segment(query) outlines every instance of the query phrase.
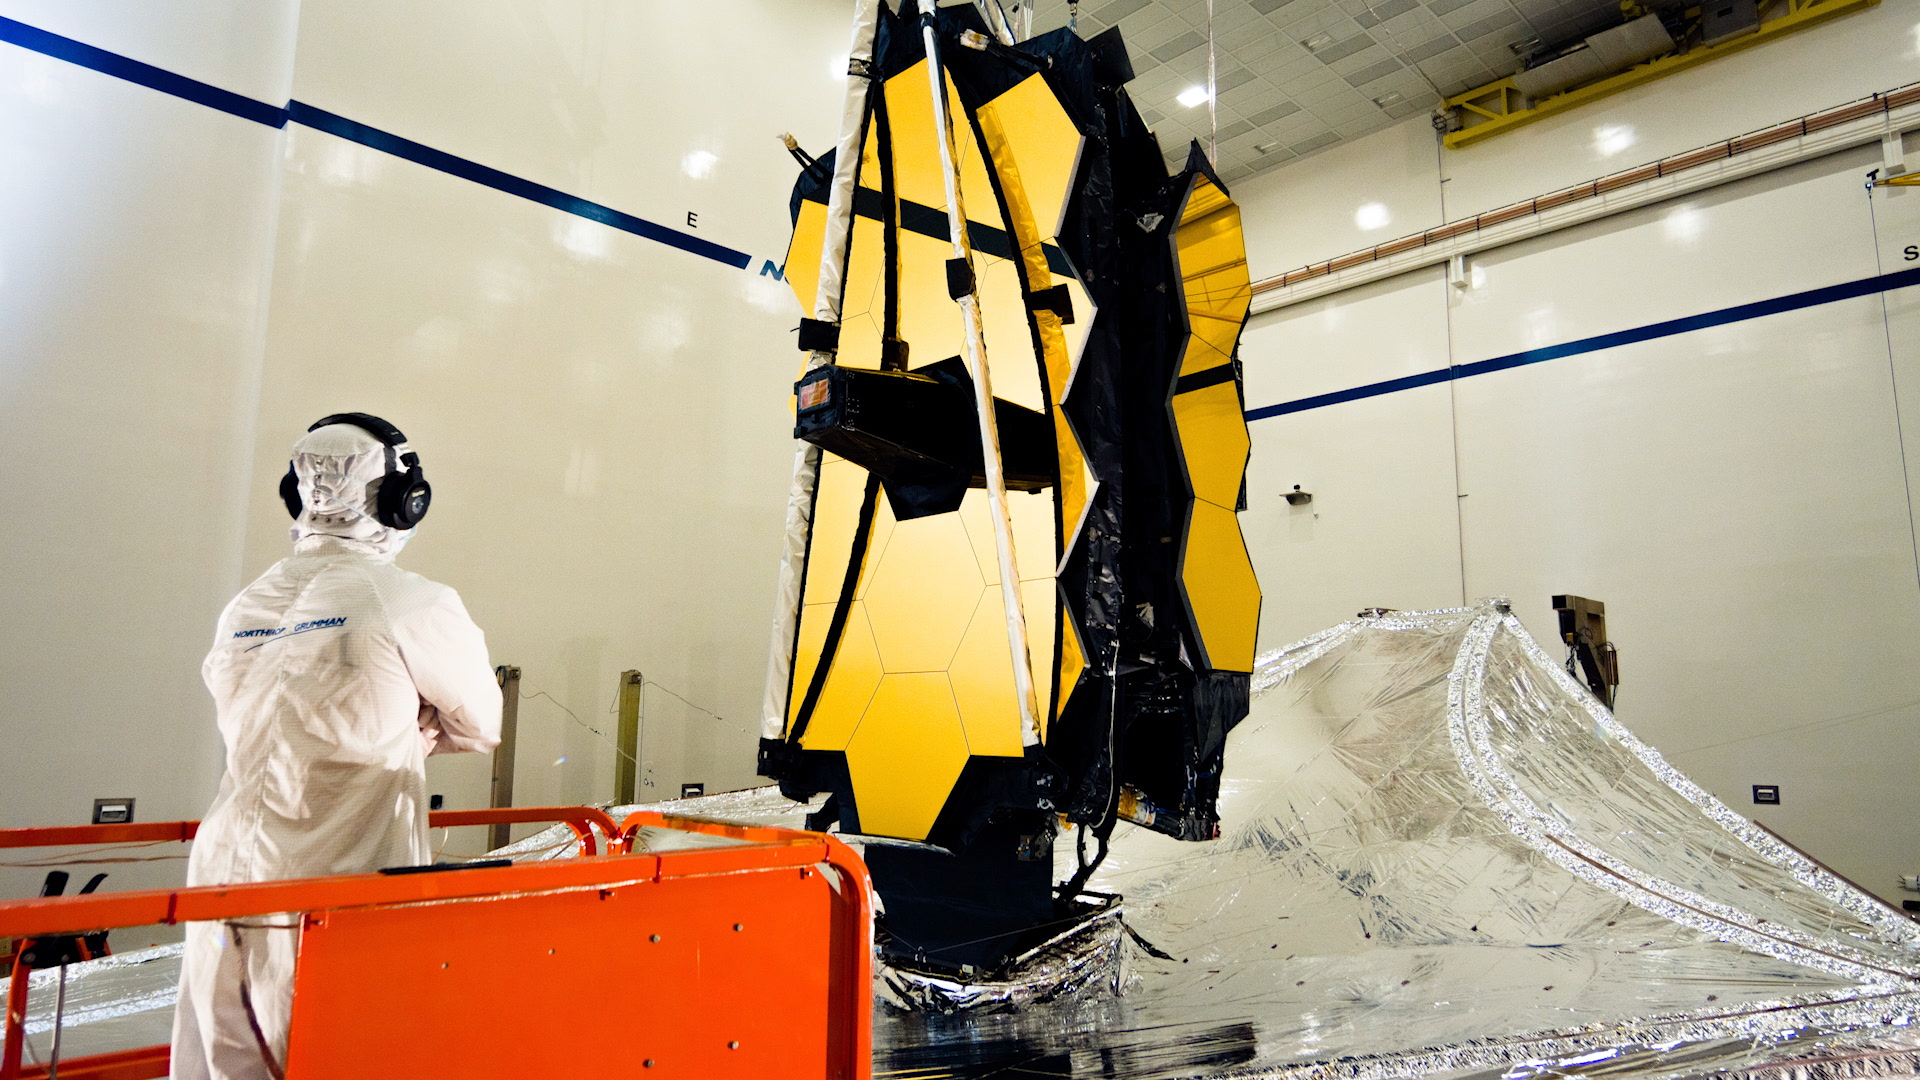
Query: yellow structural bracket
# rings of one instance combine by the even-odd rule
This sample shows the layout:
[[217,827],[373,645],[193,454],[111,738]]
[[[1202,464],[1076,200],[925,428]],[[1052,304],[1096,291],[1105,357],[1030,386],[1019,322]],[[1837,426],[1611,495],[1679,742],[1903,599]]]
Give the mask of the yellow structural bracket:
[[1444,145],[1450,149],[1460,149],[1499,134],[1720,57],[1848,13],[1877,5],[1881,0],[1786,0],[1786,13],[1763,21],[1757,31],[1714,45],[1696,45],[1686,51],[1665,55],[1592,83],[1562,92],[1531,104],[1510,77],[1443,99],[1443,109],[1459,113],[1464,126],[1443,136]]

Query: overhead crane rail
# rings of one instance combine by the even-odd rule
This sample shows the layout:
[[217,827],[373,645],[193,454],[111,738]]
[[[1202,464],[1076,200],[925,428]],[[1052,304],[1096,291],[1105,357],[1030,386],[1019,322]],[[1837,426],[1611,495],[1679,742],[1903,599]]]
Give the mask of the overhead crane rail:
[[[68,936],[122,927],[296,913],[300,936],[285,1075],[290,1080],[361,1080],[370,1075],[479,1078],[555,1075],[782,1076],[866,1080],[871,1071],[871,888],[863,862],[836,837],[779,828],[740,826],[648,811],[635,811],[619,822],[592,806],[433,812],[431,827],[555,821],[570,825],[581,850],[578,858],[425,873],[371,874],[0,902],[0,939],[15,939],[0,1080],[37,1080],[47,1067],[21,1067],[29,967],[19,960],[23,938]],[[39,847],[191,840],[198,822],[0,830],[0,847]],[[168,1075],[169,1047],[158,1045],[64,1060],[58,1074],[69,1080],[137,1080]],[[655,852],[632,851],[643,827],[726,838],[731,844]],[[433,1038],[421,1038],[421,1017],[429,1017]],[[779,1007],[763,1007],[776,987]]]
[[1785,13],[1762,19],[1755,30],[1711,45],[1700,42],[1700,8],[1691,8],[1682,15],[1681,51],[1672,52],[1599,79],[1535,101],[1527,97],[1512,76],[1444,98],[1435,124],[1448,123],[1443,140],[1448,149],[1459,149],[1510,130],[1666,76],[1718,57],[1878,4],[1879,0],[1785,0]]
[[1254,282],[1251,290],[1257,295],[1465,237],[1477,232],[1654,180],[1697,169],[1761,149],[1920,103],[1919,81],[1823,111],[1687,151],[1455,221]]

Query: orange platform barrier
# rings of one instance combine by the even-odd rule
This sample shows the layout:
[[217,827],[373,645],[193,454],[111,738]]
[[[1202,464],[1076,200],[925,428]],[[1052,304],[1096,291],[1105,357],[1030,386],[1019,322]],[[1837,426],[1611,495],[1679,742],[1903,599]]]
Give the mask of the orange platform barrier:
[[[299,912],[301,931],[285,1074],[291,1080],[385,1076],[485,1078],[566,1075],[817,1077],[867,1080],[871,1053],[871,886],[859,857],[834,837],[785,829],[735,826],[643,811],[617,825],[601,810],[577,807],[435,813],[434,827],[516,821],[566,821],[573,827],[586,858],[394,876],[377,874],[0,902],[0,939],[122,927]],[[190,839],[193,822],[0,832],[0,847]],[[166,1046],[63,1060],[59,1075],[77,1080],[140,1080],[167,1074]],[[15,968],[0,1080],[45,1076],[45,1068],[20,1068],[26,970]],[[642,826],[726,836],[735,844],[656,853],[625,853]],[[610,853],[596,856],[595,830],[607,837]]]

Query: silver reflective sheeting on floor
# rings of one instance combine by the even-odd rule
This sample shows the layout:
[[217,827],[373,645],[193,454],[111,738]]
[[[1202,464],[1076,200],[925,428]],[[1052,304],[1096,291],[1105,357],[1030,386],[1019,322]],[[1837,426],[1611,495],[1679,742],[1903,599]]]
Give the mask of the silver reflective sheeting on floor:
[[1174,960],[1134,952],[1122,994],[992,1017],[884,1017],[882,1068],[917,1075],[979,1075],[1016,1065],[1030,1075],[1167,1076],[1222,1073],[1375,1076],[1451,1073],[1559,1060],[1574,1070],[1666,1076],[1744,1067],[1815,1048],[1774,1047],[1832,1028],[1902,1028],[1914,1009],[1920,926],[1815,867],[1702,793],[1611,720],[1499,607],[1356,620],[1263,659],[1253,713],[1229,738],[1220,841],[1194,846],[1124,826],[1093,887],[1125,894],[1128,925]]
[[[180,967],[181,945],[176,943],[113,955],[68,966],[61,1050],[63,1059],[169,1042]],[[23,1063],[46,1063],[51,1049],[59,973],[58,968],[35,971],[29,977]]]
[[[1809,862],[1706,795],[1610,718],[1498,604],[1355,620],[1262,659],[1252,715],[1229,736],[1220,841],[1189,845],[1123,824],[1092,887],[1123,894],[1126,926],[1169,960],[1110,933],[1088,935],[1086,951],[1058,956],[1024,985],[951,989],[945,1000],[1018,1002],[932,1014],[877,1006],[875,1075],[904,1077],[1301,1075],[1318,1077],[1607,1075],[1655,1078],[1746,1073],[1788,1080],[1913,1073],[1920,1041],[1909,1025],[1920,1002],[1920,926]],[[648,807],[734,821],[797,826],[806,810],[764,788]],[[89,976],[96,988],[126,980],[122,1003],[167,1014],[148,978],[133,966]],[[522,858],[566,855],[564,825],[513,845]],[[643,840],[663,848],[697,841],[649,829]],[[900,983],[883,970],[879,998],[900,997]],[[1071,834],[1059,846],[1062,876],[1071,868]]]

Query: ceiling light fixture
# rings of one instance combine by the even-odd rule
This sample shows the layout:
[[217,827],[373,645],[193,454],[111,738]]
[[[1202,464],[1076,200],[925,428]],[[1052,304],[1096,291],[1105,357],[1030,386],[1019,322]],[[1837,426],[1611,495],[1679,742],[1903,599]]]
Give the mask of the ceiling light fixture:
[[1205,86],[1195,85],[1182,91],[1176,99],[1180,105],[1190,108],[1195,107],[1207,101],[1210,97]]
[[1273,141],[1255,145],[1253,148],[1257,153],[1264,155],[1269,153],[1278,148],[1280,144],[1278,141]]
[[1333,40],[1332,36],[1328,34],[1320,34],[1303,41],[1302,45],[1311,52],[1317,52],[1332,44]]
[[1380,97],[1372,99],[1376,106],[1384,109],[1400,103],[1404,100],[1402,96],[1399,92],[1390,92]]

